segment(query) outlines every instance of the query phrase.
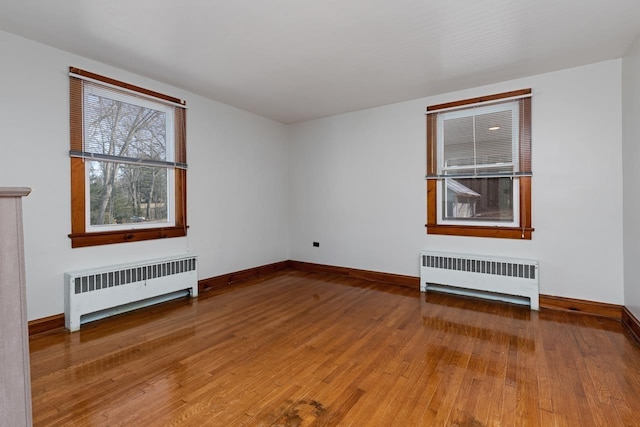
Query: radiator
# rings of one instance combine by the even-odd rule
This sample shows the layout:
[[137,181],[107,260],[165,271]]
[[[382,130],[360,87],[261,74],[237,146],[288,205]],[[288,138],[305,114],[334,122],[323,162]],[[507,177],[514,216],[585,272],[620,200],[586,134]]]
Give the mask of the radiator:
[[428,289],[480,297],[530,305],[531,309],[539,310],[538,261],[532,260],[448,253],[425,251],[420,255],[420,290],[425,293]]
[[189,294],[193,297],[198,296],[197,273],[197,257],[191,254],[92,269],[64,273],[65,287],[65,326],[71,331],[77,331],[82,323],[146,306]]

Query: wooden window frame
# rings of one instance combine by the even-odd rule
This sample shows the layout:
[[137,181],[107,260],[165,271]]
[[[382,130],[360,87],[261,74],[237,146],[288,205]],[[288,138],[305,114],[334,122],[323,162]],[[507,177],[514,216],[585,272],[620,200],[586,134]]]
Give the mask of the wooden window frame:
[[[520,176],[519,181],[519,227],[484,226],[480,223],[476,225],[448,225],[438,224],[437,217],[437,194],[439,190],[438,179],[427,179],[427,234],[516,239],[525,240],[531,240],[533,231],[531,212],[531,176]],[[510,98],[522,97],[522,110],[520,125],[520,160],[520,170],[531,170],[531,89],[519,90],[436,105],[427,107],[427,112],[446,109],[470,107],[474,104],[505,101]],[[426,115],[427,141],[427,176],[437,175],[437,112]]]
[[[94,232],[87,232],[86,226],[85,173],[85,159],[71,156],[70,161],[71,189],[71,232],[69,236],[73,248],[158,239],[186,236],[187,232],[187,184],[186,169],[175,168],[174,193],[174,225],[169,227],[161,227]],[[100,82],[168,102],[181,105],[187,105],[183,100],[83,70],[70,66],[70,145],[70,151],[82,151],[83,143],[83,81],[75,75]],[[186,163],[186,113],[185,108],[175,107],[175,162]]]

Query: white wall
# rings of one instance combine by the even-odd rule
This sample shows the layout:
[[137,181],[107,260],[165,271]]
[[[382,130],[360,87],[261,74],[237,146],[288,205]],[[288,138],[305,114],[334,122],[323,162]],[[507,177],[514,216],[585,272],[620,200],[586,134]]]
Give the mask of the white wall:
[[[544,294],[619,304],[624,303],[622,248],[621,60],[618,59],[542,75],[320,119],[290,126],[290,259],[415,276],[419,275],[418,254],[421,249],[428,249],[532,258],[540,261],[540,292]],[[425,132],[424,111],[428,105],[518,89],[532,87],[533,155],[532,213],[535,230],[532,241],[426,235]],[[320,248],[312,247],[312,241],[320,241]]]
[[[200,256],[200,279],[288,259],[418,276],[417,253],[424,248],[540,259],[541,293],[627,305],[640,316],[640,290],[633,265],[640,251],[640,226],[631,222],[640,212],[640,201],[633,195],[640,173],[632,162],[640,155],[635,143],[640,135],[640,128],[633,119],[640,111],[638,103],[625,95],[625,200],[626,302],[623,288],[622,235],[622,59],[482,87],[286,126],[170,86],[0,31],[0,149],[0,186],[30,186],[34,192],[24,201],[28,310],[30,320],[63,312],[63,271],[192,251]],[[189,236],[181,238],[73,249],[67,236],[70,230],[68,81],[67,70],[72,65],[188,100],[188,178]],[[533,206],[534,238],[528,241],[426,235],[425,135],[424,112],[427,105],[528,87],[533,88]],[[625,92],[639,94],[640,48],[624,59]],[[320,248],[312,248],[312,241],[320,241]]]
[[[199,277],[204,278],[288,259],[288,150],[286,126],[154,81],[0,31],[0,149],[0,186],[28,186],[34,190],[24,202],[24,213],[28,314],[30,320],[63,313],[63,273],[70,270],[138,260],[190,251],[199,255]],[[74,66],[185,99],[189,108],[187,115],[188,191],[188,237],[73,249],[67,236],[70,231],[69,120],[68,66]]]
[[635,41],[627,55],[622,59],[623,148],[624,208],[624,271],[625,305],[636,317],[640,319],[640,221],[640,169],[639,165],[640,159],[640,36]]

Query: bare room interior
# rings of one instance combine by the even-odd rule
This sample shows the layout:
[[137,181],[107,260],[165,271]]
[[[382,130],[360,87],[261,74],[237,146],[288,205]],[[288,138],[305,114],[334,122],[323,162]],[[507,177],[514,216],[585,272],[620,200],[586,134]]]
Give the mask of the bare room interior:
[[0,4],[0,331],[0,425],[12,426],[640,426],[640,187],[640,2],[633,0],[434,2],[363,0],[313,2],[288,0],[185,2],[154,1],[50,2],[3,0]]

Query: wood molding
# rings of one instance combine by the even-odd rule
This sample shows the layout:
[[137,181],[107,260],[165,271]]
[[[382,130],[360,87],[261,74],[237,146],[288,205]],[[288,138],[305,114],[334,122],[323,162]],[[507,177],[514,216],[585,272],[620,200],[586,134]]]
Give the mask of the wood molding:
[[[259,266],[197,281],[200,295],[214,289],[218,289],[287,269],[302,271],[332,274],[395,285],[419,290],[419,277],[402,275],[306,262],[291,260]],[[625,307],[619,305],[540,294],[540,308],[580,313],[611,318],[620,320],[640,343],[640,321]],[[29,336],[64,327],[64,313],[33,320],[28,322]]]
[[[265,265],[253,268],[235,272],[198,281],[199,294],[213,289],[220,288],[236,283],[265,275],[289,268],[289,261],[281,261],[281,262]],[[65,313],[61,313],[47,317],[28,321],[29,336],[65,327]]]
[[158,92],[120,81],[115,79],[104,76],[74,67],[69,67],[69,72],[74,74],[111,85],[123,88],[132,91],[140,93],[163,100],[182,105],[186,105],[186,102],[182,99],[163,94]]
[[210,290],[222,288],[232,284],[249,280],[289,268],[289,261],[283,261],[274,263],[247,269],[209,278],[199,280],[198,285],[199,293],[210,291]]
[[295,270],[343,275],[355,278],[386,283],[415,289],[419,289],[419,277],[402,275],[357,269],[304,262],[290,260],[289,267]]
[[508,98],[524,96],[531,94],[531,90],[530,88],[524,89],[512,91],[496,94],[484,96],[462,100],[429,106],[427,107],[427,111],[433,111],[458,107],[463,107],[484,102],[497,101]]
[[640,322],[627,307],[622,307],[622,322],[623,326],[627,329],[631,336],[636,340],[639,345],[640,343]]
[[175,226],[177,227],[150,228],[148,229],[122,230],[103,232],[68,234],[72,241],[72,248],[76,248],[119,243],[133,242],[146,240],[179,237],[186,236],[188,227]]
[[[531,240],[532,236],[533,228],[504,227],[490,226],[469,226],[447,225],[440,225],[432,223],[426,224],[428,234],[460,236],[477,237],[500,238],[524,240]],[[435,216],[435,208],[429,211],[429,219]],[[528,189],[525,194],[531,194]],[[525,217],[531,217],[527,212]]]
[[623,306],[619,305],[592,301],[575,299],[541,294],[539,297],[539,303],[541,308],[554,310],[567,311],[593,315],[604,317],[613,318],[619,320],[622,318],[622,312]]
[[29,336],[61,328],[65,327],[65,317],[64,313],[61,313],[43,318],[32,320],[28,322]]

